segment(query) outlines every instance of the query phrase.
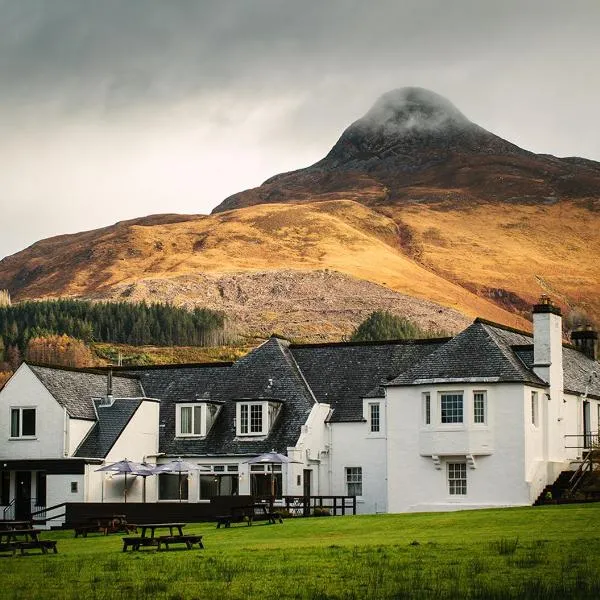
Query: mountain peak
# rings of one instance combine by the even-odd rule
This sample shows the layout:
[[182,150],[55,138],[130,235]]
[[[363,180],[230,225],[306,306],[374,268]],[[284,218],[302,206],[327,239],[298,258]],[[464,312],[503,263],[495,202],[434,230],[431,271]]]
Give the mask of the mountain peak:
[[414,87],[403,87],[386,93],[380,97],[369,111],[358,123],[373,128],[381,127],[393,129],[395,134],[412,131],[438,131],[450,127],[456,128],[467,127],[472,124],[451,102],[442,96],[424,88]]

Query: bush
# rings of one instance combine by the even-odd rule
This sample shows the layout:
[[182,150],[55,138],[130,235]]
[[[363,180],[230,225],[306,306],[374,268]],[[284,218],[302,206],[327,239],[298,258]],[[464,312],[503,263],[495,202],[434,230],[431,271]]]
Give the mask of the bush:
[[315,507],[313,511],[313,516],[318,517],[331,516],[330,510],[328,508],[324,507]]

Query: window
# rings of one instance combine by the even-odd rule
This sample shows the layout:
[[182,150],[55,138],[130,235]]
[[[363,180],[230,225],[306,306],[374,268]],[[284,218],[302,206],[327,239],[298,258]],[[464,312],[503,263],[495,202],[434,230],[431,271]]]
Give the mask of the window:
[[177,431],[179,436],[202,436],[202,404],[178,404],[178,426]]
[[236,431],[237,435],[267,435],[276,421],[278,415],[282,405],[278,402],[262,401],[258,402],[242,402],[238,403],[236,419],[237,424]]
[[370,403],[369,406],[370,430],[372,432],[380,432],[380,403]]
[[350,496],[362,496],[362,467],[346,467],[345,470],[346,477],[347,495]]
[[463,423],[463,394],[462,393],[441,393],[441,423]]
[[238,465],[214,465],[212,468],[213,474],[200,474],[200,499],[208,499],[218,496],[237,495],[239,491]]
[[466,463],[448,463],[448,475],[449,495],[466,495],[467,491],[467,486]]
[[431,398],[429,392],[425,392],[423,395],[423,414],[424,422],[427,426],[431,424]]
[[78,493],[78,482],[76,481],[71,481],[70,484],[71,493],[75,494]]
[[188,478],[187,474],[160,473],[159,476],[159,500],[188,500]]
[[283,489],[282,484],[282,466],[279,464],[265,465],[255,464],[250,466],[251,495],[259,497],[269,497],[273,496],[277,498],[281,498]]
[[532,390],[531,395],[531,422],[536,428],[538,425],[539,417],[538,413],[539,409],[538,400],[538,392]]
[[11,438],[30,437],[34,437],[36,434],[36,408],[11,408]]
[[475,391],[473,395],[473,422],[476,424],[486,424],[486,391]]

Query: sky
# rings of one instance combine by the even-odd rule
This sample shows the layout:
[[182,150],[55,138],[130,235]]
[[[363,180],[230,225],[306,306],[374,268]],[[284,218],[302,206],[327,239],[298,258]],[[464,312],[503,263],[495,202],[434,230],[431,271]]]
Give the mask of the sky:
[[369,0],[10,0],[0,0],[0,258],[20,251],[39,239],[106,226],[118,221],[158,213],[207,214],[228,195],[259,185],[274,174],[307,166],[325,156],[346,127],[367,112],[381,94],[405,86],[422,86],[446,97],[473,122],[529,150],[563,156],[581,156],[600,161],[600,2],[596,0]]

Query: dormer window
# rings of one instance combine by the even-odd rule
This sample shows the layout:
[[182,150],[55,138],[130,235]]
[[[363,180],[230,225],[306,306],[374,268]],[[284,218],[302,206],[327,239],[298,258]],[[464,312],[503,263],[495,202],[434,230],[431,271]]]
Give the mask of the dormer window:
[[236,416],[236,435],[241,436],[264,436],[269,434],[279,412],[281,405],[279,402],[267,401],[239,401],[237,405]]
[[219,407],[217,404],[205,402],[197,402],[193,403],[185,402],[176,404],[176,437],[205,437],[208,433],[214,422],[219,411]]

